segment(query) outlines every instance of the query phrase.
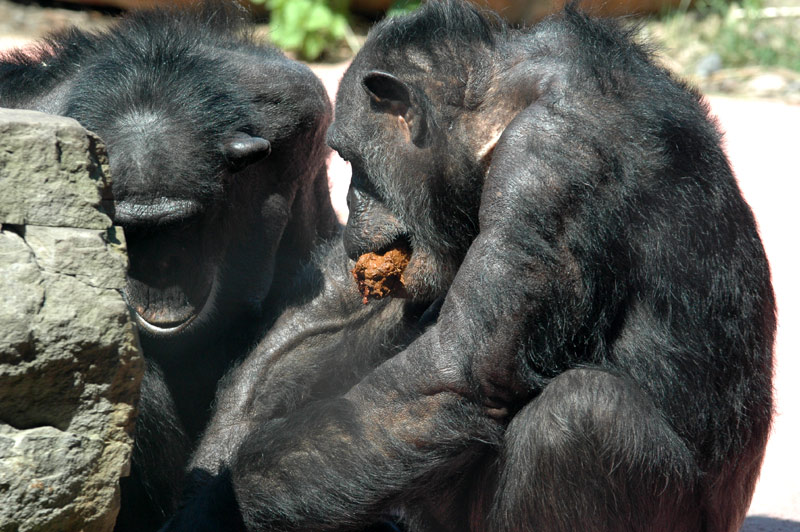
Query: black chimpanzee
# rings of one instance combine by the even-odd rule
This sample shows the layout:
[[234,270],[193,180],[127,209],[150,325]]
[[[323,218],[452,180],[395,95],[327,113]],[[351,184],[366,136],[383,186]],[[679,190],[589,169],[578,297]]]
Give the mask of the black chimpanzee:
[[123,479],[123,505],[117,529],[155,530],[173,510],[191,447],[208,420],[216,383],[234,359],[245,356],[289,300],[301,296],[290,280],[307,261],[314,246],[337,230],[327,188],[324,135],[332,114],[326,92],[309,69],[250,39],[246,20],[236,8],[210,4],[193,10],[142,12],[125,17],[108,33],[95,35],[72,29],[0,61],[0,105],[38,110],[72,117],[101,137],[108,147],[115,202],[108,209],[125,234],[131,263],[125,295],[138,323],[142,346],[148,363],[142,389],[131,478]]
[[[742,199],[703,99],[654,63],[649,53],[615,22],[592,20],[572,8],[527,30],[514,30],[464,3],[432,2],[410,16],[386,20],[374,29],[342,80],[328,143],[353,165],[349,219],[342,243],[321,260],[324,288],[317,297],[288,311],[221,389],[217,408],[193,461],[195,483],[182,510],[166,528],[178,530],[353,530],[392,514],[411,531],[735,531],[745,516],[765,448],[771,417],[771,357],[775,320],[769,269],[750,209]],[[413,252],[404,276],[407,299],[374,300],[365,307],[347,270],[361,253],[387,250],[400,244]]]

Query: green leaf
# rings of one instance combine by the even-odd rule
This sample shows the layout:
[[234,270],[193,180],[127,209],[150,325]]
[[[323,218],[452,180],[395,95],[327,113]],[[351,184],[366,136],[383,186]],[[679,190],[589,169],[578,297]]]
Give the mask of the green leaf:
[[296,31],[285,33],[281,40],[275,43],[280,47],[287,50],[298,50],[302,47],[303,43],[303,34]]
[[330,27],[333,21],[334,15],[326,5],[319,3],[315,3],[309,11],[308,16],[304,25],[305,29],[309,31],[326,30]]
[[306,36],[302,51],[304,56],[308,60],[313,60],[319,57],[325,47],[325,41],[320,34],[311,33]]
[[282,20],[286,27],[293,30],[302,27],[303,21],[307,16],[313,5],[307,0],[296,0],[288,3],[285,8],[281,10]]
[[335,14],[332,20],[329,28],[329,32],[332,38],[336,40],[343,40],[346,36],[348,27],[349,27],[347,19],[344,15],[339,14]]
[[304,36],[303,32],[290,28],[284,24],[275,24],[271,23],[269,36],[272,42],[279,47],[286,50],[298,50],[302,45]]
[[283,49],[297,52],[306,59],[311,60],[318,58],[324,51],[347,39],[350,31],[347,15],[347,7],[349,0],[254,0],[267,2],[270,9],[269,37],[272,42]]

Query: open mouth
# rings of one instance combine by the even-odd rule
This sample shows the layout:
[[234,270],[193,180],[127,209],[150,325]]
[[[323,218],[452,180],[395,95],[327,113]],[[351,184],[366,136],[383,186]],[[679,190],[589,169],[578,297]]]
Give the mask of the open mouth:
[[124,296],[141,330],[149,334],[159,336],[174,335],[185,330],[213,305],[217,273],[216,261],[213,254],[205,250],[201,220],[197,219],[155,229],[134,226],[125,229],[130,264]]
[[207,275],[186,279],[183,283],[162,287],[152,286],[130,276],[124,294],[126,302],[132,310],[139,327],[151,335],[166,336],[178,334],[186,329],[212,306],[216,275],[212,271]]
[[409,236],[405,233],[401,233],[395,237],[387,244],[382,246],[373,252],[380,255],[381,255],[391,250],[402,250],[410,256],[413,254],[413,250]]

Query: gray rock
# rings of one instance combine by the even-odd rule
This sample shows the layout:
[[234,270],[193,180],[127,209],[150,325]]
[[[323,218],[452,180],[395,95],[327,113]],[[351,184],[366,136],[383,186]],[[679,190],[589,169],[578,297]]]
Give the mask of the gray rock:
[[695,70],[696,75],[702,78],[706,78],[723,68],[723,61],[720,55],[716,52],[713,52],[701,58],[696,65]]
[[0,364],[15,362],[27,357],[33,346],[33,338],[29,323],[29,317],[36,314],[44,301],[44,289],[42,285],[42,273],[35,262],[32,251],[27,247],[21,237],[7,231],[1,231],[0,236],[0,292],[2,299],[0,308]]
[[22,225],[27,224],[49,226],[105,229],[110,223],[101,206],[102,199],[110,199],[110,185],[105,148],[97,137],[83,129],[77,121],[68,118],[21,110],[3,110],[0,116],[0,217],[3,223]]
[[98,230],[55,227],[27,226],[25,232],[25,240],[34,253],[38,265],[43,271],[60,273],[73,276],[84,283],[95,287],[117,289],[126,283],[125,272],[127,265],[123,232],[118,228],[112,227],[105,231]]
[[84,530],[111,531],[119,508],[119,477],[128,474],[136,403],[143,367],[134,326],[120,292],[124,285],[127,260],[123,234],[99,208],[110,187],[102,143],[72,120],[38,113],[0,110],[0,532]]

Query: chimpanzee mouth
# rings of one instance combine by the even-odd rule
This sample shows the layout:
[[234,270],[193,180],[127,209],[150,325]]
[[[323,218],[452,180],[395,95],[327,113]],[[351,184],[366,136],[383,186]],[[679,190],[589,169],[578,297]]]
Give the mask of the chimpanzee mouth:
[[409,235],[405,233],[401,233],[396,236],[388,243],[378,248],[375,253],[379,255],[382,255],[393,249],[402,249],[410,255],[413,255],[413,249]]
[[127,303],[133,312],[136,322],[140,329],[153,336],[173,336],[186,330],[196,321],[211,310],[213,306],[216,283],[216,275],[212,273],[209,279],[202,280],[202,287],[198,286],[189,292],[180,286],[176,285],[159,288],[148,285],[137,279],[129,277],[124,296]]
[[215,255],[204,242],[203,220],[189,219],[164,227],[141,227],[133,226],[125,230],[130,263],[124,296],[141,330],[153,336],[171,336],[184,332],[201,317],[213,310],[218,274]]
[[407,233],[401,233],[388,244],[380,247],[377,253],[381,255],[392,249],[404,250],[408,255],[408,262],[401,275],[402,291],[398,291],[398,296],[418,302],[431,302],[445,292],[442,281],[442,263],[425,245],[415,245],[414,239]]

